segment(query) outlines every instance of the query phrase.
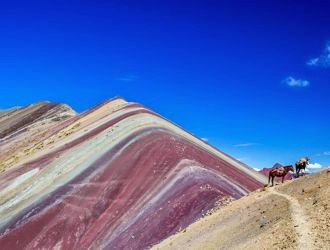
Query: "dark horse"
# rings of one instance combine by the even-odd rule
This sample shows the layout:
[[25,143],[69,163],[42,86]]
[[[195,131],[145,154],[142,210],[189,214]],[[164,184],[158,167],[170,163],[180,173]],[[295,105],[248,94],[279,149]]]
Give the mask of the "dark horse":
[[311,160],[307,157],[304,157],[302,158],[295,163],[296,171],[297,178],[299,178],[300,172],[302,170],[306,171],[305,170],[306,166],[309,164],[309,160]]
[[272,169],[269,173],[268,185],[270,184],[270,180],[272,180],[272,186],[274,186],[274,178],[277,177],[282,177],[282,184],[284,180],[284,178],[289,171],[295,172],[292,165],[288,165],[288,166],[279,167],[279,168]]

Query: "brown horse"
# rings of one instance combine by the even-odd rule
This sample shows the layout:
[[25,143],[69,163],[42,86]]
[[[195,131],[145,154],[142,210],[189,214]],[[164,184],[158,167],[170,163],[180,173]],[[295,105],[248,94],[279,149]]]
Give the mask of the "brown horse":
[[308,157],[304,157],[302,158],[295,163],[296,171],[297,178],[299,178],[300,174],[300,171],[305,170],[302,173],[302,175],[304,175],[306,167],[309,163],[309,159],[310,160]]
[[282,177],[282,184],[284,180],[284,178],[289,171],[295,172],[292,165],[288,165],[286,166],[285,166],[273,169],[269,172],[269,176],[268,185],[270,184],[270,180],[272,180],[272,186],[274,186],[274,178],[277,177]]

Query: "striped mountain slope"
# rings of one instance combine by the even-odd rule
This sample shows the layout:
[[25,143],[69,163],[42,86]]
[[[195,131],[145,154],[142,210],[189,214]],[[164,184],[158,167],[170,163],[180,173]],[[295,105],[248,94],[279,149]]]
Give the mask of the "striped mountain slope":
[[0,112],[0,249],[34,249],[38,248],[75,249],[145,249],[201,218],[206,211],[216,206],[229,197],[239,198],[263,185],[265,178],[260,174],[231,157],[223,153],[152,111],[139,104],[127,102],[121,98],[114,98],[80,114],[76,113],[66,105],[45,102]]

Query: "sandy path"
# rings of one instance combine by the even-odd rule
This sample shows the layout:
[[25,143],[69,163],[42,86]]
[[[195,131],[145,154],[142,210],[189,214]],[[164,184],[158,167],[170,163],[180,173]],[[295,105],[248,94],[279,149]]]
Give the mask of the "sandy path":
[[170,250],[193,249],[199,250],[210,249],[239,249],[243,250],[270,249],[288,249],[292,250],[301,249],[329,249],[330,243],[330,187],[329,183],[330,173],[325,170],[314,174],[301,178],[286,182],[279,186],[268,188],[262,188],[221,208],[210,215],[190,225],[182,231],[164,240],[151,248],[157,250]]
[[285,194],[279,192],[273,188],[269,188],[270,192],[276,195],[281,196],[288,200],[289,204],[290,204],[291,214],[293,221],[295,226],[294,226],[297,234],[298,242],[299,249],[304,249],[309,250],[314,249],[313,245],[313,241],[311,235],[311,227],[307,219],[309,218],[305,215],[303,208],[300,205],[297,199],[289,195]]

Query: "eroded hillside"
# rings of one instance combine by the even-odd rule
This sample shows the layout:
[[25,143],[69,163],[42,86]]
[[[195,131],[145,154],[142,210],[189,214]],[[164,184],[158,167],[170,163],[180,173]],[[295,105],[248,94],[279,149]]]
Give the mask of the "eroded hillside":
[[215,211],[210,215],[191,225],[177,234],[167,239],[154,247],[154,249],[307,249],[330,249],[330,170],[323,171],[290,181],[278,186],[260,189]]
[[228,199],[237,199],[262,186],[265,181],[264,176],[198,138],[142,105],[128,102],[119,97],[104,102],[78,115],[66,105],[44,102],[1,112],[0,129],[0,164],[2,172],[0,176],[0,243],[1,249],[98,249],[143,249],[159,242],[202,217],[205,211],[226,203]]

